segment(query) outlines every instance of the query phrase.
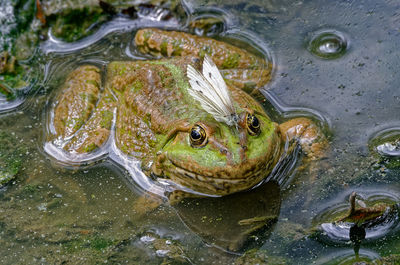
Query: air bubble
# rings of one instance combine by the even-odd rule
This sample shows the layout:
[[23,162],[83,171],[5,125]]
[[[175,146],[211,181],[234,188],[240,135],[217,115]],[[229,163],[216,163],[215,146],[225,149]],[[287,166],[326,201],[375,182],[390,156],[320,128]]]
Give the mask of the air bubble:
[[344,34],[335,30],[324,30],[313,33],[311,38],[308,44],[308,50],[314,55],[324,59],[335,59],[340,57],[344,55],[348,49],[349,45],[347,38]]
[[374,136],[372,138],[369,143],[370,150],[374,152],[375,151],[379,153],[380,155],[388,157],[400,157],[400,128],[396,127],[398,128],[392,128],[384,130],[379,132]]

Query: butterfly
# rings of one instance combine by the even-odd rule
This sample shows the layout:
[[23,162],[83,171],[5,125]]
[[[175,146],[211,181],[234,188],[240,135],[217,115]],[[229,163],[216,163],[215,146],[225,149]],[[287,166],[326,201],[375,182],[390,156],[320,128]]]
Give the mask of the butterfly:
[[203,61],[203,66],[202,73],[196,70],[193,66],[189,65],[187,67],[187,75],[190,85],[188,92],[193,98],[199,102],[202,108],[213,116],[217,121],[226,123],[229,126],[233,126],[237,127],[238,121],[239,119],[226,84],[222,76],[217,67],[210,57],[206,54]]

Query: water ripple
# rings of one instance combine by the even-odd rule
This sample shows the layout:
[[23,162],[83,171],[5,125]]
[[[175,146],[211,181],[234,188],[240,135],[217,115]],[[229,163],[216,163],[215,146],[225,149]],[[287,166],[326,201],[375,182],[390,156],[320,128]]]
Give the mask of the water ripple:
[[329,29],[327,30],[320,30],[313,33],[308,44],[307,48],[312,54],[324,59],[335,59],[340,57],[345,54],[349,47],[349,42],[347,37],[343,33],[336,30]]
[[[48,55],[50,53],[62,53],[64,54],[76,52],[78,50],[83,49],[99,41],[107,35],[113,32],[129,32],[140,27],[140,28],[147,27],[157,27],[161,26],[160,21],[150,19],[146,17],[140,18],[133,20],[123,17],[119,17],[102,26],[98,31],[91,35],[73,43],[65,42],[59,39],[58,40],[50,30],[48,36],[48,40],[41,44],[41,48],[44,54]],[[162,21],[162,26],[167,29],[175,29],[179,26],[176,20],[170,21]]]
[[[399,206],[400,198],[398,192],[388,190],[388,189],[361,190],[356,194],[363,199],[360,203],[365,202],[367,207],[372,207],[381,203],[389,205],[384,213],[373,221],[361,226],[365,229],[365,234],[362,240],[373,241],[383,238],[390,234],[394,233],[399,230]],[[320,232],[317,236],[317,239],[326,243],[342,244],[346,245],[352,238],[351,230],[355,225],[351,223],[338,221],[341,217],[346,215],[349,210],[350,205],[348,201],[349,194],[341,194],[341,202],[330,202],[327,207],[321,210],[318,215],[313,218],[313,222],[317,225]]]
[[391,127],[393,128],[388,128],[380,131],[374,134],[371,138],[369,142],[369,146],[371,151],[375,151],[384,156],[391,157],[400,157],[400,127]]

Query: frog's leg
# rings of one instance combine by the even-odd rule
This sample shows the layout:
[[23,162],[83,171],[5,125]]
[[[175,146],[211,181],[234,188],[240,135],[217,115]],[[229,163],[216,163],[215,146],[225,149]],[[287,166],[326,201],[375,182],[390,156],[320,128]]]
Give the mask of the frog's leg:
[[282,135],[284,141],[294,139],[298,139],[303,151],[309,159],[314,160],[320,158],[324,155],[324,151],[328,145],[327,140],[319,127],[313,122],[307,118],[302,117],[300,118],[296,118],[280,124],[281,135]]
[[132,209],[139,217],[143,216],[152,212],[162,205],[164,205],[165,201],[160,197],[159,196],[152,193],[151,186],[150,189],[140,196],[133,202]]
[[271,64],[264,59],[245,50],[227,43],[213,39],[189,34],[184,32],[164,31],[159,29],[149,28],[140,30],[136,33],[135,42],[138,48],[142,53],[165,57],[178,56],[189,56],[204,57],[205,53],[209,55],[220,70],[229,86],[230,85],[243,89],[247,92],[250,93],[264,86],[271,79]]
[[69,152],[74,151],[81,153],[87,153],[96,150],[105,144],[109,137],[113,119],[115,106],[115,100],[111,94],[106,90],[100,99],[94,111],[91,116],[84,125],[80,131],[78,131],[75,135],[65,147]]
[[[326,169],[330,167],[324,159],[322,159],[326,154],[328,147],[328,141],[322,132],[320,127],[315,124],[311,119],[300,117],[285,122],[279,125],[279,128],[281,132],[282,141],[290,141],[294,139],[300,144],[302,151],[305,156],[302,158],[303,162],[297,169],[298,171],[303,172],[302,185],[306,186],[313,185],[325,170],[320,169]],[[303,207],[307,208],[314,203],[315,197],[312,192],[307,192],[303,201]]]
[[205,198],[206,196],[198,194],[190,193],[185,191],[179,190],[175,190],[171,192],[170,191],[167,195],[168,199],[170,205],[176,205],[186,198]]
[[115,105],[115,101],[113,97],[107,90],[101,96],[101,90],[100,85],[101,81],[100,70],[94,66],[86,65],[78,68],[70,73],[65,83],[64,88],[57,101],[54,111],[54,118],[53,122],[56,133],[55,137],[66,143],[62,148],[69,153],[88,153],[102,146],[109,138]]

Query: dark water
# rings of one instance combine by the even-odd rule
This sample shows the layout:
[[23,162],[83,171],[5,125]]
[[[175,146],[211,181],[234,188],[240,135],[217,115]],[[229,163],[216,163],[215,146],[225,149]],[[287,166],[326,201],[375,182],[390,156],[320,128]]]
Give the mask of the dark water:
[[184,215],[166,204],[143,215],[136,205],[146,184],[138,184],[132,179],[141,180],[141,175],[133,165],[118,166],[109,159],[86,168],[63,168],[46,154],[43,147],[47,115],[51,103],[67,73],[83,63],[90,63],[102,66],[113,60],[139,58],[132,41],[136,29],[147,26],[186,30],[189,21],[208,16],[220,18],[225,24],[215,29],[220,37],[231,40],[240,39],[270,57],[274,65],[272,82],[268,84],[263,92],[267,100],[264,104],[269,114],[280,122],[296,116],[310,116],[322,126],[329,137],[330,147],[324,160],[311,162],[304,170],[296,170],[289,183],[280,189],[280,207],[277,221],[262,237],[256,251],[247,260],[248,264],[255,264],[258,257],[266,263],[311,264],[352,264],[357,261],[370,261],[400,253],[398,213],[394,210],[385,221],[365,230],[357,258],[349,235],[350,225],[332,225],[336,215],[347,211],[349,195],[355,190],[368,207],[379,201],[392,205],[400,203],[400,170],[399,166],[400,112],[400,57],[400,4],[395,1],[319,1],[189,1],[184,4],[189,16],[180,22],[176,20],[160,21],[156,18],[143,17],[135,20],[117,18],[105,24],[95,33],[77,42],[65,43],[50,35],[48,40],[40,44],[39,57],[33,66],[37,74],[37,81],[22,105],[0,115],[0,129],[9,133],[24,147],[22,168],[15,181],[0,190],[0,264],[56,264],[65,262],[74,264],[99,263],[158,264],[169,261],[175,264],[233,264],[239,255],[231,254],[205,243]]

